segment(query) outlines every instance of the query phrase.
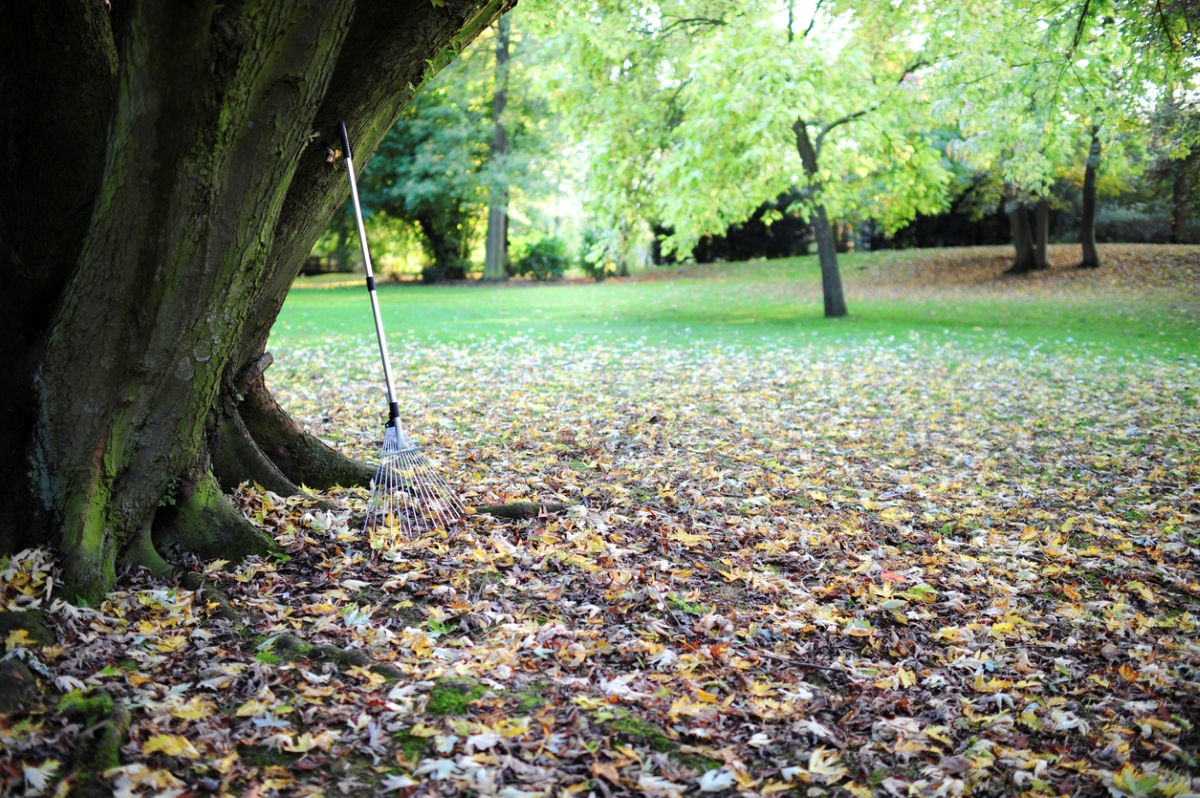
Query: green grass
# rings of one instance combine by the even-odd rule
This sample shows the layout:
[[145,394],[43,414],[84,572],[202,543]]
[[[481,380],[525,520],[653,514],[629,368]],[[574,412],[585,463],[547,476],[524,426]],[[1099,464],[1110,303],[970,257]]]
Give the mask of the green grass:
[[[939,294],[936,286],[908,291],[892,278],[889,291],[875,285],[925,251],[850,254],[841,259],[851,315],[841,319],[823,318],[816,256],[657,270],[665,279],[600,283],[534,284],[518,280],[502,285],[425,286],[410,284],[379,286],[380,300],[389,337],[396,340],[431,339],[444,342],[522,336],[551,342],[592,338],[659,345],[691,343],[841,345],[871,340],[958,346],[1007,351],[1092,351],[1110,356],[1145,355],[1192,358],[1200,353],[1195,300],[1165,291],[1155,293],[1105,292],[1098,272],[1095,291],[1027,290],[1028,284],[1014,283],[1011,297],[1003,292],[1009,283]],[[374,332],[363,287],[300,288],[291,292],[273,334],[272,345],[312,345],[343,336],[371,339]]]

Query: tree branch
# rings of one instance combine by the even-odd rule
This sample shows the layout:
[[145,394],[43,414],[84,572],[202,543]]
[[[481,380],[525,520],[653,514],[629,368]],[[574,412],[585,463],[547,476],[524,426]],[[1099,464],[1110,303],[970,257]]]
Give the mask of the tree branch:
[[832,130],[842,125],[862,117],[878,108],[879,103],[868,108],[851,113],[823,126],[816,138],[814,147],[815,153],[818,159],[820,154],[824,139]]
[[[822,4],[824,0],[818,0],[809,23],[801,37],[802,40],[807,37],[815,25],[816,20]],[[789,32],[790,34],[790,27]]]
[[698,17],[677,19],[661,29],[661,35],[666,36],[675,29],[687,26],[704,27],[718,27],[728,25],[727,21],[718,18]]

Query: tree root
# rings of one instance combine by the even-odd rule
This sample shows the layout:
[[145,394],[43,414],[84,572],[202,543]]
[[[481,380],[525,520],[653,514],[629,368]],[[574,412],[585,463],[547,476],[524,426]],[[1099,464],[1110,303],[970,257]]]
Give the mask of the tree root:
[[202,605],[217,604],[216,610],[212,613],[212,617],[230,621],[235,624],[240,624],[242,620],[241,614],[235,609],[229,599],[222,591],[207,580],[200,572],[188,571],[181,577],[181,584],[184,588],[194,591],[197,603],[203,601]]
[[247,428],[237,408],[231,407],[211,413],[209,421],[208,440],[214,475],[224,491],[232,491],[245,481],[253,482],[281,496],[293,495],[301,491],[262,450]]
[[511,519],[523,519],[539,517],[544,514],[560,512],[567,508],[565,504],[553,502],[515,502],[501,505],[481,505],[473,508],[476,513],[485,513],[495,517]]
[[93,693],[70,701],[75,694],[69,695],[60,706],[64,714],[87,727],[80,733],[81,743],[72,756],[72,772],[65,778],[73,783],[69,793],[72,798],[97,798],[110,794],[110,788],[100,777],[105,771],[120,766],[119,752],[126,739],[131,721],[130,711],[102,690],[98,690]]
[[[36,678],[28,666],[20,659],[12,657],[0,662],[0,712],[15,712],[23,709],[35,702],[38,694]],[[54,645],[56,639],[52,631],[46,626],[44,614],[40,611],[24,611],[0,611],[0,639],[7,639],[15,633],[24,632],[27,640],[38,646]]]
[[15,658],[0,661],[0,713],[16,712],[28,706],[36,699],[37,687],[35,677],[28,667],[20,660]]
[[129,564],[146,567],[155,576],[161,578],[169,576],[173,571],[173,567],[163,558],[155,547],[152,537],[151,524],[148,523],[127,548],[124,555],[124,561]]
[[400,680],[404,674],[397,668],[389,664],[376,662],[363,651],[351,649],[344,649],[330,645],[315,645],[306,643],[298,637],[285,634],[276,639],[272,649],[278,656],[289,661],[306,660],[331,662],[343,668],[350,667],[366,668],[388,679]]
[[154,544],[161,550],[172,544],[195,554],[202,559],[223,558],[236,561],[253,554],[267,554],[276,547],[271,538],[242,515],[223,492],[212,473],[206,469],[194,468],[180,486],[173,503],[160,508],[154,519]]
[[317,489],[326,489],[336,486],[369,486],[375,474],[375,468],[346,457],[303,430],[277,403],[267,388],[262,371],[271,361],[268,352],[237,380],[239,393],[243,396],[238,409],[246,429],[266,457],[274,463],[280,471],[294,482]]

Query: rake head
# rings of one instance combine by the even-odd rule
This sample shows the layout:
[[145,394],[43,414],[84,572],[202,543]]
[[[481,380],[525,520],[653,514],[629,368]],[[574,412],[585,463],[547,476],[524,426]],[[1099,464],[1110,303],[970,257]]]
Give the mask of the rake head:
[[373,481],[371,496],[367,508],[364,529],[372,546],[386,548],[399,541],[411,539],[422,532],[450,526],[465,513],[464,506],[413,441],[397,426],[387,426],[380,464]]

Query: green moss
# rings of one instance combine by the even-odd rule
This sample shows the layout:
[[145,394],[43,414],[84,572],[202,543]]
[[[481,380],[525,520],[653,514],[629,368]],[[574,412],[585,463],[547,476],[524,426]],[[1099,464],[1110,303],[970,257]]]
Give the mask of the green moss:
[[441,679],[434,687],[430,694],[426,707],[426,712],[431,715],[437,716],[460,715],[465,714],[470,703],[477,700],[485,694],[487,690],[483,685],[469,679]]
[[626,716],[612,722],[611,727],[613,731],[623,735],[633,741],[645,743],[652,750],[662,753],[668,753],[676,750],[676,745],[657,728],[646,722],[632,716]]
[[537,679],[521,690],[512,692],[508,694],[517,700],[516,711],[523,715],[532,713],[547,703],[547,697],[551,684],[545,679]]
[[392,734],[392,738],[407,759],[415,761],[419,758],[424,756],[430,746],[431,742],[429,738],[415,736],[408,730]]
[[57,712],[71,718],[84,721],[86,725],[93,725],[112,711],[114,707],[114,702],[111,696],[105,691],[87,689],[89,690],[75,690],[62,697],[57,706]]
[[242,762],[251,767],[266,767],[277,766],[288,767],[302,758],[302,754],[291,753],[258,746],[238,746],[238,754]]

